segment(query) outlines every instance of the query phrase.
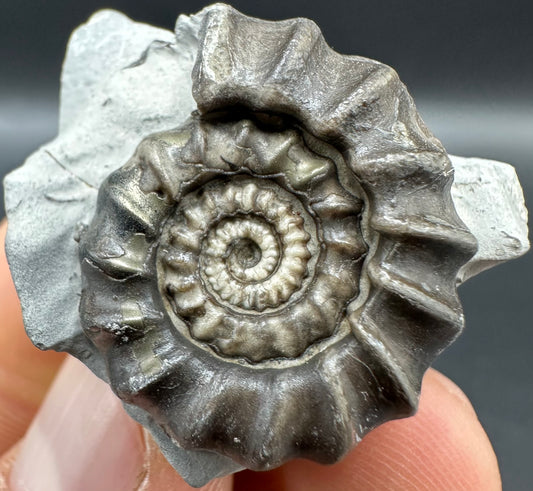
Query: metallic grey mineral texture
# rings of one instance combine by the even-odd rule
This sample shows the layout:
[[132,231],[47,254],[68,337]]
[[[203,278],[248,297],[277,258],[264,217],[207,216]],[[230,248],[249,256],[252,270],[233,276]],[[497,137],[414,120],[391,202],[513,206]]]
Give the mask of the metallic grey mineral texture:
[[245,468],[265,471],[298,456],[329,464],[338,461],[369,431],[387,420],[408,416],[416,410],[422,376],[432,361],[462,330],[463,320],[456,284],[497,263],[523,254],[528,249],[526,217],[520,186],[510,165],[449,156],[420,120],[411,98],[391,67],[360,57],[338,55],[327,46],[315,24],[305,19],[270,22],[249,18],[220,3],[178,21],[175,33],[136,23],[113,11],[100,11],[72,34],[62,74],[60,135],[5,179],[9,222],[7,250],[30,338],[40,348],[67,351],[85,362],[97,375],[109,382],[131,415],[150,430],[169,461],[189,483],[197,487],[216,477]]

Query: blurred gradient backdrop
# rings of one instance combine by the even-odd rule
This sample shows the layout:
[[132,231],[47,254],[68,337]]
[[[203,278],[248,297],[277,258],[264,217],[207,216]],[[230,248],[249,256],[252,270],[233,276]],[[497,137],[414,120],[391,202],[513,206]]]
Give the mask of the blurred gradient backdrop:
[[[460,0],[432,1],[406,0],[345,1],[325,0],[275,0],[256,2],[239,0],[232,5],[249,15],[270,19],[280,19],[300,16],[312,18],[321,28],[328,43],[338,52],[374,58],[395,68],[413,95],[424,120],[450,153],[507,161],[515,166],[530,205],[533,197],[533,1]],[[505,490],[533,490],[533,255],[529,252],[525,257],[481,274],[459,289],[465,310],[466,328],[462,336],[437,360],[436,367],[456,382],[469,396],[495,448],[500,464]],[[193,13],[212,2],[176,0],[127,1],[5,0],[0,3],[0,172],[2,176],[23,162],[26,156],[55,136],[57,129],[59,81],[62,59],[70,32],[98,8],[115,8],[136,20],[172,29],[178,13]]]

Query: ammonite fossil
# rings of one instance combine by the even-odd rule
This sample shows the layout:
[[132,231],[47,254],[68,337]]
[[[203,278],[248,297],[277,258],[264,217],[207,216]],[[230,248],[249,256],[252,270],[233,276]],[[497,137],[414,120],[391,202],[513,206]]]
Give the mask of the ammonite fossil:
[[203,37],[194,72],[193,89],[199,111],[178,128],[146,137],[128,163],[110,175],[100,188],[96,216],[79,244],[84,282],[80,310],[83,329],[106,359],[111,384],[123,400],[139,405],[157,417],[167,432],[182,448],[217,451],[248,468],[262,470],[278,466],[290,458],[303,457],[329,464],[339,459],[370,429],[388,419],[412,414],[416,407],[421,378],[430,361],[462,328],[462,315],[455,291],[457,270],[474,254],[477,244],[455,212],[449,193],[453,173],[447,154],[419,120],[409,96],[393,70],[372,60],[337,55],[326,46],[315,24],[301,20],[272,23],[250,19],[227,7],[210,10],[203,22]]
[[[81,302],[73,302],[80,279],[76,270],[54,300],[44,299],[56,313],[64,303],[75,304],[65,320],[58,319],[62,336],[34,334],[35,343],[73,353],[109,382],[134,417],[150,428],[165,454],[182,475],[195,485],[240,468],[267,470],[299,456],[323,463],[335,463],[369,431],[389,419],[408,416],[416,410],[422,376],[434,357],[456,337],[464,323],[456,291],[458,271],[476,252],[476,240],[456,213],[450,194],[454,171],[444,149],[423,124],[406,89],[392,68],[366,58],[339,55],[327,46],[315,24],[303,18],[273,23],[247,17],[227,6],[216,5],[177,23],[178,44],[163,40],[152,44],[140,59],[124,68],[136,88],[153,56],[163,60],[171,75],[175,63],[185,74],[193,62],[192,89],[196,107],[172,126],[145,118],[131,129],[118,125],[115,135],[143,135],[129,161],[117,161],[113,148],[129,148],[129,138],[111,144],[100,167],[95,150],[85,168],[64,176],[85,190],[87,206],[53,190],[46,191],[46,207],[66,203],[79,226],[65,232],[55,260],[59,265],[68,255],[81,267]],[[53,165],[60,165],[68,151],[58,143],[47,150]],[[104,112],[116,101],[111,96],[101,101],[93,97]],[[27,324],[37,325],[36,309],[26,309]],[[21,300],[31,305],[31,281]],[[89,139],[78,138],[81,156]],[[138,97],[134,89],[123,97]],[[185,76],[171,83],[186,84]],[[182,111],[177,103],[169,113]],[[157,73],[163,84],[165,70]]]

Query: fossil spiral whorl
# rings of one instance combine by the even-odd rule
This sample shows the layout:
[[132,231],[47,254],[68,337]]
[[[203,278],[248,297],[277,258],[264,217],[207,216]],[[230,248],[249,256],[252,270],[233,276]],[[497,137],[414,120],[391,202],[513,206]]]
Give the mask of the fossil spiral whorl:
[[388,419],[410,415],[416,408],[422,375],[435,355],[455,337],[462,327],[462,315],[455,288],[456,271],[472,256],[476,244],[454,211],[449,192],[453,172],[444,149],[423,125],[405,88],[389,67],[358,57],[342,57],[327,47],[315,25],[303,20],[266,23],[245,17],[228,7],[214,6],[203,19],[202,42],[195,67],[193,91],[200,110],[178,128],[144,138],[131,160],[107,179],[100,189],[97,213],[80,246],[84,286],[80,307],[83,329],[106,359],[111,385],[124,400],[144,408],[181,448],[217,452],[251,469],[265,470],[300,456],[328,464],[337,461],[370,430]]
[[[339,244],[330,237],[331,221],[326,212],[336,214],[319,195],[313,194],[314,203],[310,203],[309,194],[302,190],[301,199],[270,179],[235,175],[230,179],[216,179],[185,195],[164,227],[161,240],[159,269],[162,293],[171,305],[170,311],[186,321],[193,338],[210,343],[221,354],[243,357],[256,362],[274,357],[293,357],[299,355],[315,341],[333,333],[345,306],[358,290],[356,281],[334,300],[334,292],[339,290],[336,272],[343,257],[353,261],[351,277],[357,278],[359,264],[358,260],[364,250],[360,237],[354,234],[355,244]],[[310,190],[330,180],[331,191],[335,186],[351,200],[353,225],[357,230],[359,202],[343,190],[332,172],[325,172],[320,178],[308,183]],[[258,131],[248,122],[236,124],[253,132]],[[328,246],[337,247],[343,254],[328,253]],[[347,242],[352,238],[344,234]]]

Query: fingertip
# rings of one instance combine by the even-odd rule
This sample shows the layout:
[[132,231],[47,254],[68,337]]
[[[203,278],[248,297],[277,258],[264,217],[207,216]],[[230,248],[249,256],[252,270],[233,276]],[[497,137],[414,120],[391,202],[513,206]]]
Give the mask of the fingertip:
[[450,405],[461,409],[465,416],[470,416],[477,421],[477,416],[471,402],[463,391],[450,379],[439,371],[433,369],[429,369],[424,378],[425,389],[423,394],[424,400],[424,406],[431,406],[434,397],[437,402],[444,400],[448,401]]
[[[443,461],[444,465],[448,464],[451,472],[456,472],[458,481],[463,484],[463,489],[497,491],[502,489],[501,478],[497,458],[491,443],[479,420],[474,408],[465,393],[450,379],[436,370],[431,369],[427,372],[424,382],[419,419],[415,420],[421,431],[421,437],[432,429],[428,426],[433,422],[436,429],[436,435],[443,448],[435,447],[434,456],[435,461],[444,454],[448,453],[447,459]],[[443,474],[442,467],[435,465],[436,470],[440,468]]]
[[317,490],[344,491],[348,489],[400,491],[417,490],[448,491],[452,489],[494,491],[502,490],[496,455],[467,397],[454,383],[434,370],[429,370],[424,379],[418,413],[410,418],[392,421],[381,426],[367,435],[357,447],[342,461],[334,466],[326,467],[307,461],[293,461],[276,472],[281,473],[284,489],[313,491]]

